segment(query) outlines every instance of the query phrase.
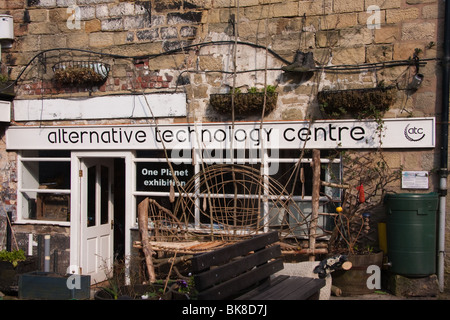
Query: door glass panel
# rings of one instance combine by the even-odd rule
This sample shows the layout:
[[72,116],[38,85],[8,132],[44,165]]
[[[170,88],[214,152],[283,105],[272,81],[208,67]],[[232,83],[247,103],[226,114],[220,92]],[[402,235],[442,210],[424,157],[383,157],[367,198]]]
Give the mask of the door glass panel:
[[109,219],[109,168],[104,166],[101,166],[101,180],[100,178],[101,186],[101,213],[100,211],[101,217],[100,215],[101,224],[105,224],[108,223]]
[[95,210],[96,206],[96,166],[91,166],[93,167],[88,168],[88,172],[87,199],[87,225],[88,227],[95,226],[96,224],[96,214]]

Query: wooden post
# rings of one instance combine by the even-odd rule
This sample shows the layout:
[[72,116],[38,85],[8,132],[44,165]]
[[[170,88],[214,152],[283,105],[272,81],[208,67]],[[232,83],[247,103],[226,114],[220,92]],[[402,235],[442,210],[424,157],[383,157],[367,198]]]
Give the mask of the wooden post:
[[[311,162],[313,178],[312,179],[312,207],[310,228],[309,237],[309,249],[314,253],[316,242],[316,236],[317,238],[316,229],[318,220],[319,212],[319,208],[320,188],[321,184],[320,177],[320,151],[315,149],[314,148],[312,156],[312,164]],[[315,255],[311,254],[309,257],[309,261],[315,261]]]
[[152,257],[153,250],[149,241],[148,232],[148,218],[149,202],[149,198],[146,198],[138,204],[138,221],[139,229],[141,237],[142,245],[142,249],[144,253],[148,273],[150,282],[152,283],[156,282],[156,277],[153,264]]

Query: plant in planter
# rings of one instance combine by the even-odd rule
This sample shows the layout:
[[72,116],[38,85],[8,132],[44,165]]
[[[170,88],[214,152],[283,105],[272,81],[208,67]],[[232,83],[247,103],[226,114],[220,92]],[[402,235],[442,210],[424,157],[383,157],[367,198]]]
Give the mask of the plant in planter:
[[37,257],[30,256],[26,256],[23,250],[19,249],[10,252],[5,250],[0,251],[0,291],[6,294],[13,295],[17,295],[19,279],[20,275],[26,273],[31,272],[37,270],[38,266],[37,261]]
[[54,72],[53,81],[58,84],[62,86],[71,86],[82,87],[97,86],[102,84],[106,79],[108,75],[110,69],[109,65],[97,62],[79,62],[75,63],[73,62],[71,63],[62,63],[56,64],[53,68]]
[[10,79],[7,75],[1,74],[0,75],[0,95],[3,99],[12,101],[13,100],[15,96],[14,89],[14,81]]
[[236,115],[249,115],[261,113],[265,105],[264,113],[268,114],[276,108],[277,100],[278,95],[276,91],[276,87],[268,85],[265,89],[259,90],[254,87],[250,88],[246,93],[241,92],[240,89],[234,89],[232,92],[224,94],[210,94],[210,104],[213,109],[220,113],[228,115],[232,115],[232,105],[234,101],[234,109]]
[[384,196],[393,183],[401,178],[401,167],[398,171],[390,169],[382,153],[379,151],[354,154],[344,153],[343,157],[344,173],[343,194],[341,206],[336,208],[335,225],[329,241],[329,252],[333,254],[345,254],[354,267],[347,271],[338,271],[333,274],[333,284],[341,289],[343,293],[347,295],[368,293],[374,291],[367,288],[366,281],[369,276],[366,272],[369,265],[377,265],[381,267],[383,259],[383,252],[376,249],[378,244],[374,235],[375,229],[371,226],[377,222],[377,216],[371,214],[381,207]]
[[189,280],[177,280],[171,287],[172,295],[172,299],[175,300],[188,300],[195,299],[197,292],[195,288],[194,278],[190,276]]
[[172,292],[167,288],[162,281],[157,282],[152,284],[138,284],[118,286],[118,285],[110,283],[108,286],[103,287],[95,293],[94,298],[97,300],[165,300],[171,300],[172,296]]
[[359,119],[366,118],[371,118],[380,119],[384,114],[396,100],[396,90],[394,86],[385,87],[382,84],[374,88],[355,89],[345,90],[326,90],[318,92],[318,101],[321,112],[328,117],[337,118],[355,118]]
[[2,250],[0,252],[0,261],[6,261],[10,263],[11,263],[14,268],[18,266],[19,261],[24,261],[27,259],[23,250],[19,249],[19,250],[10,251]]

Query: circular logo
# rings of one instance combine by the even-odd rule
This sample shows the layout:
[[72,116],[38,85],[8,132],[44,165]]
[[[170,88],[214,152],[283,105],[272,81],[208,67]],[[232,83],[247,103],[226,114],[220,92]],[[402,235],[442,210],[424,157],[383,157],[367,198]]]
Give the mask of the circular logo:
[[410,124],[409,124],[405,127],[404,132],[404,134],[406,138],[410,141],[416,142],[422,140],[425,136],[425,134],[423,128],[417,127],[410,127]]

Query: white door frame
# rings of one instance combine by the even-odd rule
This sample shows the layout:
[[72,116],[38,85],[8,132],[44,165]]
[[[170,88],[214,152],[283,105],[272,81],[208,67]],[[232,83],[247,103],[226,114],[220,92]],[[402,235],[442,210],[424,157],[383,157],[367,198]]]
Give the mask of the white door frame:
[[79,177],[79,173],[81,169],[81,158],[121,158],[125,160],[125,247],[125,258],[130,256],[131,241],[129,231],[132,225],[132,206],[134,202],[131,197],[132,193],[132,151],[79,151],[71,153],[71,195],[70,236],[70,266],[68,272],[76,274],[82,274],[81,265],[82,235],[81,214],[82,210],[81,205],[81,190],[82,188]]

